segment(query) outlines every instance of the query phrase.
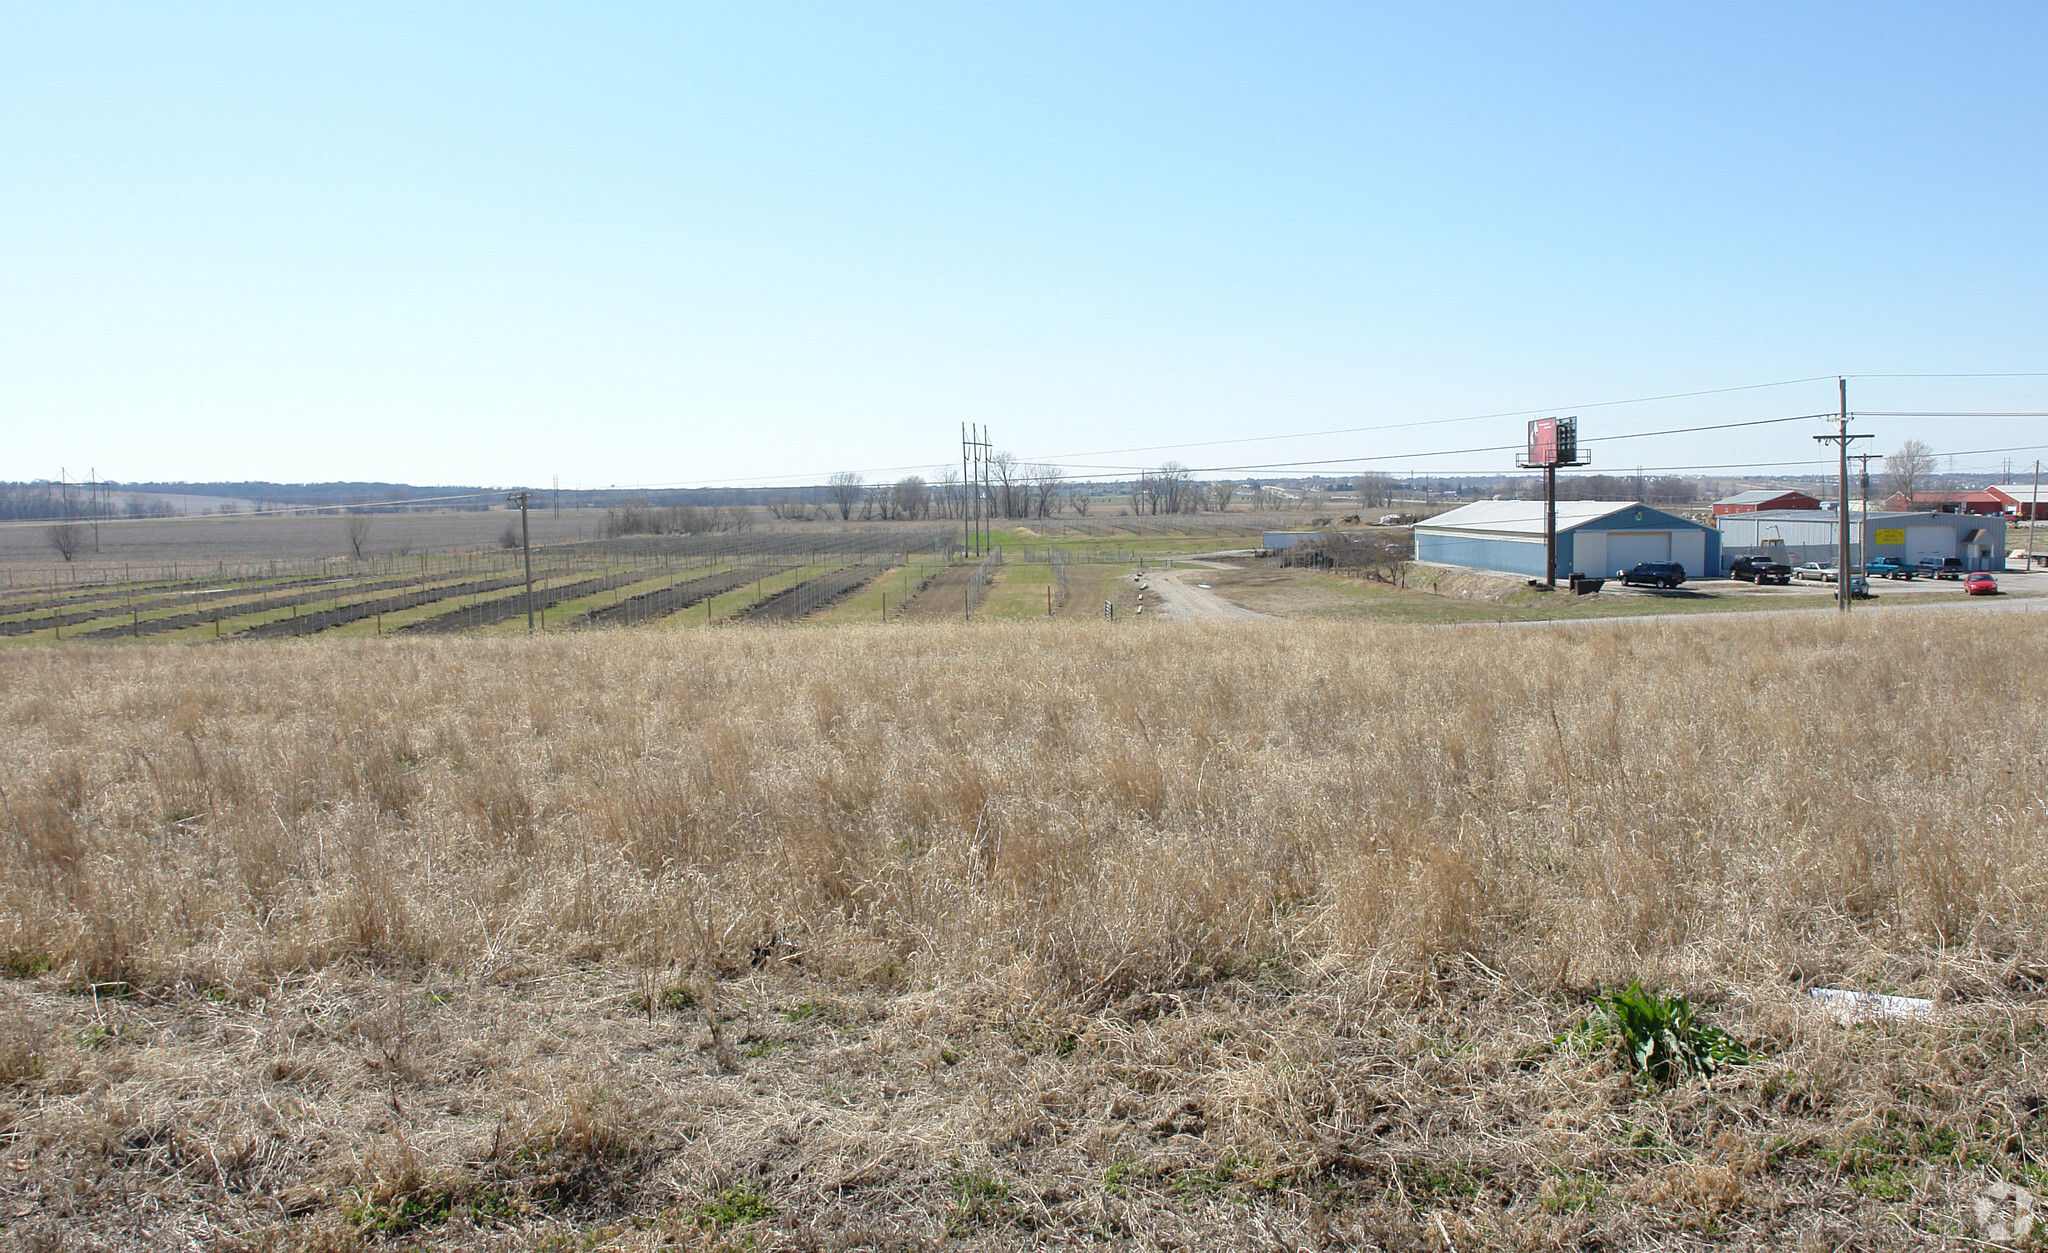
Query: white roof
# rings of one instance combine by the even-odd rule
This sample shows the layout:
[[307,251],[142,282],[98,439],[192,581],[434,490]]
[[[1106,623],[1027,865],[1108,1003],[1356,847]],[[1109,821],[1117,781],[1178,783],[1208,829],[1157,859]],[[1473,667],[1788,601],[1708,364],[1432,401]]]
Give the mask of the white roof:
[[[2001,493],[2021,502],[2031,502],[2035,497],[2036,487],[2032,482],[2015,484],[1993,485],[1980,490]],[[2040,489],[2040,497],[2044,502],[2048,502],[2048,481],[2044,481]]]
[[[1541,500],[1518,501],[1483,501],[1461,507],[1428,519],[1418,525],[1418,530],[1455,529],[1541,535],[1545,527],[1545,505]],[[1636,501],[1559,500],[1556,505],[1557,528],[1561,531],[1623,511],[1647,507]]]

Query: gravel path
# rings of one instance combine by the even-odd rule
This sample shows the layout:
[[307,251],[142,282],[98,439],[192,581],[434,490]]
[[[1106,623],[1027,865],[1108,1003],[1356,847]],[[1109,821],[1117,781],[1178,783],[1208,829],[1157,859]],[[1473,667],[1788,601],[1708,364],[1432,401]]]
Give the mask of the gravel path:
[[1200,570],[1167,569],[1146,571],[1142,580],[1147,592],[1148,605],[1155,596],[1160,603],[1157,611],[1168,620],[1206,620],[1271,621],[1273,616],[1245,608],[1230,601],[1215,591],[1198,585],[1206,573]]

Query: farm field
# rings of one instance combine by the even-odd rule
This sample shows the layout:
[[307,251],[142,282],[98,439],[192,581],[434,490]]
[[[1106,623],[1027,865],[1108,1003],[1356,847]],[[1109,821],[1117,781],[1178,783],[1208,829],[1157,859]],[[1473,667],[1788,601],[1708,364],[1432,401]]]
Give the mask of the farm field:
[[[141,640],[180,642],[336,633],[526,631],[526,558],[520,551],[498,548],[298,563],[175,562],[159,567],[93,568],[86,579],[13,580],[0,591],[0,640],[23,644]],[[804,619],[914,560],[923,566],[949,560],[951,534],[945,528],[913,527],[624,538],[534,548],[532,607],[538,629]]]
[[[2043,1186],[2048,1024],[2048,684],[2026,616],[1932,613],[1813,618],[1794,635],[1739,616],[1514,632],[1305,620],[1239,626],[1070,620],[776,629],[288,639],[229,648],[17,648],[0,652],[0,872],[0,1235],[26,1249],[280,1249],[1351,1248],[1983,1247],[1974,1206],[1992,1185]],[[1632,984],[1688,997],[1709,1033],[1673,1028],[1721,1061],[1703,1076],[1631,1074],[1597,998]],[[1930,998],[1926,1017],[1845,1021],[1807,995],[1816,986]]]
[[[278,516],[200,515],[170,520],[110,521],[101,524],[99,552],[93,553],[90,538],[76,560],[83,566],[167,566],[173,562],[234,563],[302,562],[353,555],[343,516],[331,514]],[[372,556],[496,548],[507,526],[518,527],[518,512],[500,508],[459,512],[370,514],[365,550]],[[48,541],[45,524],[26,523],[0,527],[0,567],[27,567],[36,570],[35,582],[54,570],[60,578],[66,573]],[[603,510],[563,510],[560,515],[534,508],[528,518],[535,545],[597,540],[603,536]]]

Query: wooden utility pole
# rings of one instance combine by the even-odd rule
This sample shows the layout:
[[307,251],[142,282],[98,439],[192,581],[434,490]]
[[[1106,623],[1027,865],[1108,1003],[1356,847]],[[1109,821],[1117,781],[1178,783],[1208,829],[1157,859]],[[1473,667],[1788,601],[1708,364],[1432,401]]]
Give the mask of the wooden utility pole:
[[2034,466],[2034,478],[2032,500],[2029,515],[2029,539],[2027,568],[2031,569],[2037,560],[2035,542],[2035,528],[2040,508],[2040,484],[2041,462],[2037,459]]
[[1838,378],[1839,408],[1837,419],[1838,429],[1835,434],[1814,436],[1817,442],[1838,444],[1839,455],[1837,598],[1839,612],[1848,612],[1851,604],[1851,526],[1849,514],[1848,446],[1852,440],[1874,438],[1867,434],[1850,434],[1847,430],[1849,415],[1846,398],[1846,378]]
[[529,491],[522,490],[511,494],[510,499],[516,501],[520,509],[521,527],[521,542],[524,560],[525,580],[525,604],[529,635],[535,633],[535,619],[532,564],[528,517]]

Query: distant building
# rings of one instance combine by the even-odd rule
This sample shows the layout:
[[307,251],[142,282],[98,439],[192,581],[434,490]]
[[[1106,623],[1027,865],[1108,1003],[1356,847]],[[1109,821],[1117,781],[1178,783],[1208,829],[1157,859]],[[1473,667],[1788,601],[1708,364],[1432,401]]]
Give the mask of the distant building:
[[1988,515],[2006,512],[2007,501],[1987,490],[1980,489],[1972,491],[1922,491],[1911,494],[1896,493],[1886,500],[1884,508],[1896,512],[1928,512]]
[[[1574,573],[1604,579],[1643,561],[1677,561],[1690,575],[1719,574],[1720,535],[1712,528],[1632,501],[1572,501],[1557,501],[1556,576],[1561,580]],[[1414,527],[1417,560],[1542,578],[1545,573],[1545,507],[1542,501],[1479,502],[1429,518]]]
[[[2006,484],[1990,486],[1982,489],[1998,498],[2003,504],[2002,512],[2008,516],[2023,519],[2048,517],[2048,482],[2044,482],[2038,489],[2034,483]],[[2037,498],[2039,502],[2039,515],[2035,511]]]
[[1267,531],[1262,533],[1262,545],[1266,550],[1273,551],[1289,548],[1302,543],[1312,543],[1324,538],[1325,532],[1310,530],[1308,531]]
[[[2006,558],[2004,518],[1963,513],[1873,512],[1866,517],[1851,515],[1852,564],[1861,565],[1882,557],[1893,557],[1908,565],[1954,557],[1963,561],[1966,570],[2003,570]],[[1834,565],[1839,553],[1841,519],[1835,512],[1817,511],[1776,511],[1739,515],[1720,520],[1722,569],[1742,555],[1768,555],[1795,565],[1812,560]]]
[[1715,517],[1771,510],[1813,510],[1819,508],[1821,502],[1815,497],[1793,490],[1766,489],[1741,492],[1714,503],[1711,510]]

